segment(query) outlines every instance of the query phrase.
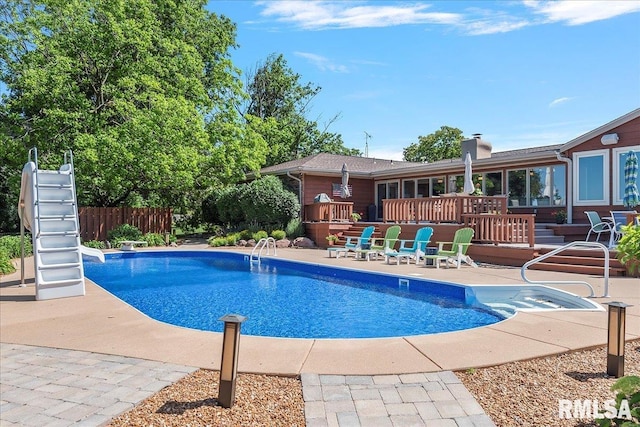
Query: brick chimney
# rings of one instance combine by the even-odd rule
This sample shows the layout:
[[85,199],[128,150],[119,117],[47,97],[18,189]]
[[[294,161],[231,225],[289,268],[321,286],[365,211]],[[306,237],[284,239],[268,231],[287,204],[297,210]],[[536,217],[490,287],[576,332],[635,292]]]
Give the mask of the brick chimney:
[[462,160],[464,161],[467,152],[469,152],[472,160],[490,158],[491,156],[492,147],[490,142],[481,139],[481,134],[473,134],[473,138],[461,141]]

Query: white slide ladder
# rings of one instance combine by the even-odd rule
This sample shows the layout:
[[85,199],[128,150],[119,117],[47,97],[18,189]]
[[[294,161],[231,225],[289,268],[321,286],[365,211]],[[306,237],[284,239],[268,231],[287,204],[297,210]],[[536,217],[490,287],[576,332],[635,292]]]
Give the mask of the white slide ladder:
[[273,248],[273,256],[277,255],[275,238],[271,237],[266,238],[261,238],[254,248],[252,250],[250,257],[250,262],[259,262],[262,255],[263,249],[264,251],[266,247],[266,255],[270,255],[270,249]]
[[43,300],[85,295],[84,276],[82,258],[83,254],[96,258],[104,263],[104,256],[100,250],[85,247],[80,244],[80,233],[78,216],[72,151],[65,153],[63,165],[58,170],[38,170],[37,149],[33,148],[29,152],[29,158],[23,169],[18,211],[21,219],[21,226],[31,231],[34,257],[36,300]]

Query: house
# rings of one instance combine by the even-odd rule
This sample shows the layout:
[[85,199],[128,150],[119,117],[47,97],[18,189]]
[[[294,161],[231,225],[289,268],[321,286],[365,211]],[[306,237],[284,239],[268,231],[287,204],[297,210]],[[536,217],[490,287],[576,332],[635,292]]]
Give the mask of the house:
[[[555,211],[565,210],[569,224],[587,224],[584,210],[596,210],[602,215],[609,215],[609,210],[624,210],[622,200],[624,188],[624,162],[630,150],[640,155],[640,107],[602,126],[563,144],[491,153],[491,144],[477,135],[462,142],[463,158],[426,163],[405,162],[372,158],[334,155],[323,153],[265,168],[260,173],[279,175],[288,180],[291,186],[297,190],[302,206],[309,207],[319,193],[327,193],[336,201],[347,202],[368,221],[389,221],[384,215],[382,202],[397,199],[435,198],[461,191],[464,175],[464,157],[469,151],[473,162],[473,181],[485,196],[506,196],[509,213],[520,214],[536,214],[536,222],[553,222]],[[351,196],[344,199],[339,198],[343,164],[348,167]],[[318,218],[309,218],[307,209],[303,214],[303,220],[310,221]]]

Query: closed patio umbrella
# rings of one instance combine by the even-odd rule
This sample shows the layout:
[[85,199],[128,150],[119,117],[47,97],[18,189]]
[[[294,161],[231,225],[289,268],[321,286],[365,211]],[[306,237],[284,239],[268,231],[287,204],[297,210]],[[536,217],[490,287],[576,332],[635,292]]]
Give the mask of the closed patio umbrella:
[[463,192],[469,194],[474,193],[475,189],[472,179],[472,162],[471,155],[467,151],[465,159],[465,166],[464,185]]
[[341,198],[347,198],[351,196],[351,193],[348,187],[349,175],[349,174],[346,163],[344,163],[342,167],[342,173],[341,194]]
[[636,155],[632,150],[628,154],[625,164],[624,172],[625,184],[625,189],[623,199],[624,206],[632,208],[640,204],[640,197],[637,184],[638,168],[638,160]]

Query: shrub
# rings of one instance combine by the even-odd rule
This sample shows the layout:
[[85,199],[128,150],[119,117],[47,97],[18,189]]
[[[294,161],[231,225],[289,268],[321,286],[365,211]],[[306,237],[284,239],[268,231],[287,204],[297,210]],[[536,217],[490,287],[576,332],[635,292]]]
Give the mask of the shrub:
[[225,239],[226,239],[226,245],[230,246],[234,246],[236,245],[238,240],[239,240],[238,236],[240,236],[236,233],[232,233],[232,234],[227,235]]
[[616,381],[611,388],[612,391],[617,392],[615,402],[616,413],[614,418],[607,417],[604,413],[604,418],[597,419],[596,423],[602,427],[616,426],[629,427],[640,425],[640,377],[636,376],[624,376]]
[[628,225],[621,228],[623,233],[618,243],[617,248],[617,257],[621,263],[626,265],[629,272],[632,277],[636,272],[640,274],[640,226],[636,225]]
[[240,185],[238,186],[229,187],[221,191],[212,197],[216,197],[215,202],[219,222],[225,224],[238,225],[245,221],[245,213],[243,210],[241,201],[243,197],[244,189],[246,185]]
[[263,238],[267,238],[268,237],[268,233],[266,231],[262,230],[255,232],[252,236],[252,237],[256,242]]
[[83,245],[87,247],[98,249],[106,249],[106,245],[105,242],[96,240],[89,240],[91,241],[82,242]]
[[15,272],[15,268],[11,261],[11,257],[9,257],[9,255],[6,249],[2,247],[0,247],[0,274],[7,274]]
[[142,233],[137,227],[126,224],[122,224],[114,229],[107,232],[107,238],[111,243],[114,247],[119,245],[121,241],[130,240],[142,240]]
[[286,234],[284,230],[280,230],[278,229],[272,231],[271,236],[272,237],[276,240],[281,240],[285,238],[286,236]]
[[297,217],[300,209],[300,205],[296,195],[284,188],[280,179],[274,176],[265,176],[263,178],[253,181],[246,186],[239,203],[242,207],[246,220],[254,220],[264,225],[285,224],[293,218]]
[[298,237],[301,237],[305,235],[304,225],[299,218],[294,218],[289,221],[285,229],[286,234],[290,239],[294,239]]
[[144,235],[142,239],[147,242],[148,246],[165,246],[166,244],[164,235],[157,233],[146,233],[148,234]]
[[[21,256],[21,240],[20,236],[4,236],[0,238],[0,248],[4,249],[9,259],[20,258]],[[31,237],[30,235],[25,235],[24,242],[25,256],[29,256],[33,254],[33,251]]]
[[243,230],[239,232],[239,238],[243,240],[249,240],[251,239],[253,234],[250,230],[246,229],[243,229]]
[[208,241],[209,246],[216,247],[218,247],[225,246],[227,241],[225,237],[219,237],[216,236],[209,238]]

